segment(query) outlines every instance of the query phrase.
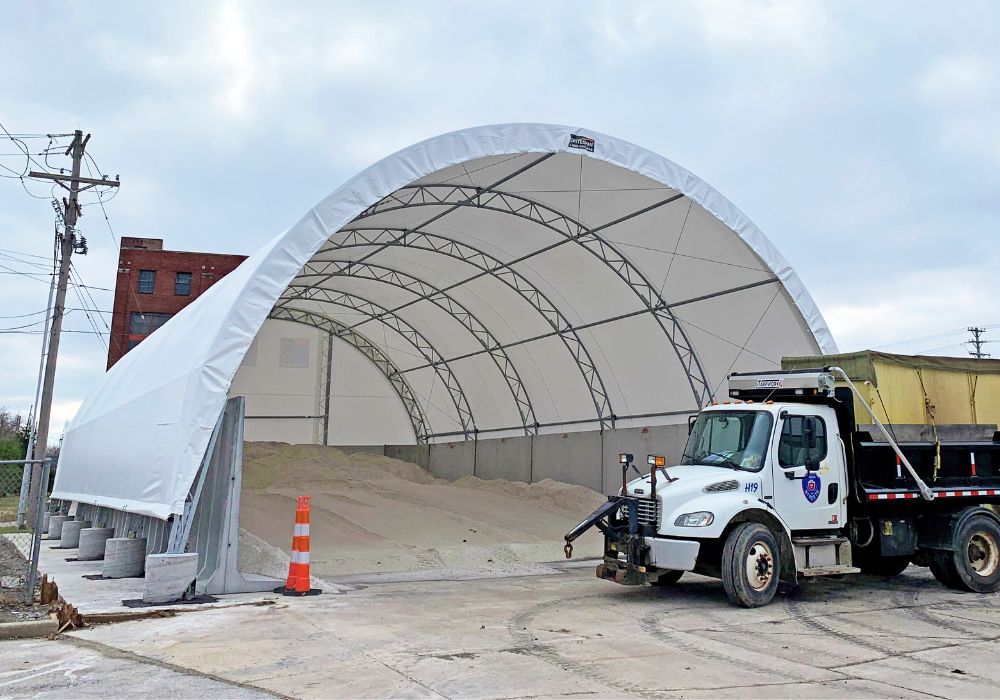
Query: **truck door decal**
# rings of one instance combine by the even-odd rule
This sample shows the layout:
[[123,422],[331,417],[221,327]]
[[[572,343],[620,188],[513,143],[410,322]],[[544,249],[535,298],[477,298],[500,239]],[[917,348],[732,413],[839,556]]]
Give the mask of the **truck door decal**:
[[819,497],[821,490],[821,480],[818,474],[814,473],[810,473],[802,479],[802,490],[808,502],[815,503]]

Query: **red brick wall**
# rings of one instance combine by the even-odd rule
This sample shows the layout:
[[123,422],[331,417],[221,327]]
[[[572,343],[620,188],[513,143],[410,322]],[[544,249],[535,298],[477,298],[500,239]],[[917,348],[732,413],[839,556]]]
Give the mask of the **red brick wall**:
[[[175,314],[189,304],[213,284],[237,267],[247,256],[163,250],[161,239],[122,237],[113,309],[107,368],[113,366],[127,351],[130,341],[139,342],[146,336],[129,334],[130,318],[133,312]],[[155,290],[153,294],[142,294],[138,292],[139,270],[155,270]],[[175,295],[175,275],[178,271],[192,273],[190,296]]]

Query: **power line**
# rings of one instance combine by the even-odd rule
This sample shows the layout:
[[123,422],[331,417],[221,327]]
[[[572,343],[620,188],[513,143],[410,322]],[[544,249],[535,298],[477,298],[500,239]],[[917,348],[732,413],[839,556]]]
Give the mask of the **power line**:
[[31,257],[38,258],[46,260],[50,260],[53,258],[50,256],[44,256],[36,254],[19,251],[8,249],[4,249],[0,248],[0,253],[4,253],[23,256],[24,257]]
[[[16,330],[8,331],[0,330],[0,334],[23,335],[41,335],[44,331],[39,330],[33,331]],[[61,332],[64,333],[89,334],[98,334],[103,335],[107,333],[97,331],[89,330],[62,329]]]

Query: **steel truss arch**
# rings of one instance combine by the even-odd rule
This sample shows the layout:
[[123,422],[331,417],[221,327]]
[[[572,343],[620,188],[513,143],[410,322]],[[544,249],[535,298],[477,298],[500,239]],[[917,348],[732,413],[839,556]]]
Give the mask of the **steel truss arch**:
[[411,231],[395,228],[355,228],[342,230],[347,236],[344,240],[319,250],[314,257],[348,248],[378,246],[405,247],[437,253],[462,261],[485,272],[490,272],[494,278],[502,282],[538,311],[563,343],[572,357],[587,387],[602,429],[613,427],[615,414],[603,380],[587,348],[575,327],[545,293],[521,274],[485,250],[447,237],[422,231]]
[[370,360],[389,382],[397,394],[406,411],[417,442],[426,444],[430,432],[425,414],[416,397],[416,393],[393,361],[384,354],[378,346],[363,335],[336,320],[302,310],[285,308],[276,308],[269,314],[270,318],[308,325],[328,333],[350,344]]
[[[697,407],[701,407],[712,398],[711,385],[699,358],[679,321],[649,278],[606,238],[598,234],[603,230],[682,198],[683,194],[676,194],[612,221],[590,228],[581,222],[549,206],[522,195],[469,185],[444,184],[405,185],[363,210],[351,223],[357,222],[380,213],[422,206],[472,207],[514,216],[539,224],[561,236],[561,240],[506,263],[510,266],[568,243],[576,243],[592,254],[627,285],[653,316],[668,340],[684,370]],[[445,288],[450,289],[492,272],[483,272]]]
[[[289,290],[296,289],[305,293],[296,297],[297,300],[313,300],[344,307],[378,320],[396,332],[415,348],[428,363],[435,362],[433,369],[446,388],[450,396],[463,432],[468,440],[476,433],[475,421],[464,390],[448,364],[436,349],[423,335],[407,322],[387,309],[366,299],[348,293],[329,290],[319,287],[309,287],[305,290],[297,286],[289,286]],[[280,308],[305,313],[310,312],[286,305],[293,300],[283,297],[279,299],[271,313]],[[354,326],[342,324],[348,332],[355,332]],[[397,374],[403,373],[397,368]]]
[[[325,282],[337,277],[348,277],[384,283],[413,293],[421,300],[427,300],[444,311],[466,328],[490,356],[506,382],[519,415],[526,436],[536,433],[537,421],[532,403],[514,363],[508,355],[506,348],[478,318],[466,307],[441,289],[407,273],[379,264],[342,261],[311,261],[304,266],[298,278],[307,278],[313,275],[323,276]],[[288,288],[297,290],[292,298],[299,299],[307,298],[308,292],[303,293],[300,285],[293,285]],[[382,320],[379,314],[372,318],[349,326],[353,329],[372,320]],[[385,309],[383,313],[395,315],[391,310]],[[323,270],[316,270],[316,266],[322,266]]]

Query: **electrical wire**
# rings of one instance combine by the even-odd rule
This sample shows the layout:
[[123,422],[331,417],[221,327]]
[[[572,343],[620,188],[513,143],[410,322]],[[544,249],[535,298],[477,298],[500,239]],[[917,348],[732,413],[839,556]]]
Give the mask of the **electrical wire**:
[[[78,287],[74,287],[74,292],[85,310],[85,315],[90,326],[96,335],[105,353],[108,351],[108,346],[103,337],[103,333],[98,326],[94,318],[87,309],[85,300]],[[69,273],[73,275],[77,273],[72,266]],[[76,278],[79,280],[78,273]],[[103,320],[104,317],[98,317]]]
[[9,319],[24,318],[37,315],[47,313],[47,308],[42,310],[25,314],[5,316],[0,316],[0,319]]

